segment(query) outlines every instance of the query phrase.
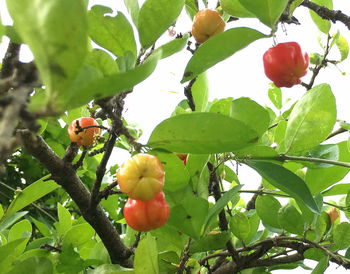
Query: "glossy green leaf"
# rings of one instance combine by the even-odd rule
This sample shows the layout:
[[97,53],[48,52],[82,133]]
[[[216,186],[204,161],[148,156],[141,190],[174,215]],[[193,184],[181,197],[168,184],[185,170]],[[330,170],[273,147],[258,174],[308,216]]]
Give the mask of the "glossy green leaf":
[[245,8],[242,5],[239,0],[220,0],[220,2],[221,6],[224,11],[232,16],[240,18],[251,17],[255,17],[255,15],[250,12]]
[[191,200],[187,199],[181,202],[181,204],[171,208],[170,211],[170,217],[167,223],[172,226],[176,228],[180,231],[196,239],[198,239],[201,234],[203,230],[203,225],[207,215],[208,211],[208,203],[205,199],[197,197],[192,196]]
[[171,1],[165,0],[146,0],[140,9],[138,17],[138,25],[137,27],[139,32],[140,42],[143,48],[146,49],[153,45],[156,41],[169,27],[176,20],[180,13],[184,5],[185,0],[175,0]]
[[226,243],[231,239],[231,233],[226,231],[222,232],[216,231],[212,231],[200,239],[196,241],[193,241],[190,246],[190,250],[191,254],[198,252],[204,252],[222,249],[226,247]]
[[341,35],[339,35],[336,39],[336,44],[338,49],[340,53],[340,61],[344,61],[348,57],[349,53],[349,45],[345,37]]
[[89,26],[89,34],[93,41],[102,47],[108,50],[117,56],[123,56],[125,52],[130,51],[136,58],[137,52],[136,44],[132,27],[128,21],[128,20],[120,10],[116,16],[109,16],[105,15],[114,12],[111,8],[103,6],[97,5],[92,7],[88,14]]
[[6,216],[5,217],[1,219],[0,224],[0,232],[1,232],[12,225],[13,224],[18,220],[24,216],[29,212],[27,211],[21,211],[10,215]]
[[33,257],[24,260],[15,264],[11,271],[7,273],[10,274],[27,273],[29,269],[30,270],[35,270],[35,274],[49,274],[53,273],[53,265],[51,261],[47,258],[39,257]]
[[235,156],[236,156],[242,159],[262,159],[278,157],[278,153],[271,147],[258,145],[254,145],[235,151]]
[[55,106],[59,111],[75,108],[84,104],[85,104],[94,99],[99,99],[114,95],[132,88],[139,83],[146,79],[155,69],[158,61],[161,56],[161,52],[158,53],[151,56],[141,65],[122,73],[119,73],[100,78],[96,76],[96,72],[92,71],[89,69],[82,70],[79,76],[71,88],[56,100]]
[[319,211],[318,207],[308,187],[304,181],[298,176],[294,173],[280,165],[269,162],[261,161],[254,161],[250,160],[245,163],[249,166],[255,170],[265,179],[274,186],[278,188],[288,194],[292,197],[303,202],[312,212],[318,213]]
[[327,84],[321,84],[313,88],[306,93],[304,95],[296,104],[291,112],[287,126],[285,138],[285,146],[287,152],[295,152],[305,150],[313,147],[324,141],[329,134],[331,132],[336,121],[336,105],[334,96],[329,85]]
[[246,212],[248,218],[250,230],[250,232],[247,236],[246,238],[246,242],[249,243],[252,241],[253,241],[257,234],[260,224],[260,218],[256,211],[257,210],[248,210],[250,211]]
[[[37,238],[31,241],[27,246],[25,250],[27,253],[27,251],[40,248],[42,245],[46,244],[53,245],[54,243],[54,239],[51,237],[45,237],[41,238]],[[48,251],[47,249],[46,251]]]
[[298,210],[291,204],[288,204],[280,208],[278,216],[278,221],[282,228],[288,232],[293,234],[302,235],[303,235],[304,229],[304,221],[302,216]]
[[106,51],[99,49],[92,49],[89,53],[87,57],[86,63],[91,66],[98,70],[103,76],[107,76],[115,74],[119,72],[119,69],[117,64],[111,56],[111,55],[106,52]]
[[185,187],[189,184],[190,177],[188,172],[185,166],[181,160],[173,153],[168,153],[160,151],[154,150],[150,152],[150,153],[156,156],[161,161],[165,171],[165,179],[164,190],[169,191],[177,191]]
[[[305,180],[312,193],[317,193],[322,191],[326,189],[333,184],[338,182],[345,177],[345,176],[350,170],[349,168],[337,166],[333,166],[326,168],[310,168],[307,170]],[[350,162],[350,154],[347,148],[347,141],[344,141],[338,144],[339,154],[338,161],[345,162]]]
[[158,258],[157,244],[155,238],[150,235],[152,234],[148,233],[145,238],[142,239],[139,243],[135,251],[134,266],[135,273],[152,273],[156,274],[159,273]]
[[350,223],[345,222],[343,222],[338,225],[338,227],[337,225],[333,231],[333,239],[337,249],[345,249],[349,247],[350,245]]
[[30,204],[35,201],[41,198],[47,194],[58,188],[59,186],[57,183],[52,180],[45,180],[50,176],[46,176],[28,186],[16,196],[9,206],[6,212],[6,216],[8,216],[22,209]]
[[124,4],[126,7],[135,25],[137,26],[139,10],[139,7],[138,0],[124,0]]
[[57,225],[57,230],[60,236],[66,235],[65,234],[66,232],[71,229],[72,225],[72,217],[69,211],[63,206],[59,203],[57,204],[58,218],[59,222]]
[[83,259],[80,256],[74,249],[72,245],[66,247],[64,246],[63,245],[62,251],[59,255],[58,259],[58,263],[56,265],[56,270],[60,273],[78,273],[84,269],[85,268]]
[[16,254],[18,255],[22,253],[25,249],[26,245],[30,238],[32,233],[32,227],[31,223],[27,220],[23,220],[19,222],[18,222],[12,226],[9,232],[8,237],[8,241],[10,242],[15,240],[24,238],[25,240],[16,246]]
[[217,201],[213,207],[211,207],[205,219],[203,233],[206,233],[213,218],[217,216],[222,209],[232,200],[233,196],[237,194],[240,189],[241,189],[242,185],[238,185],[234,187],[221,196],[221,198]]
[[195,110],[198,112],[205,112],[208,103],[209,93],[209,86],[208,79],[206,73],[201,73],[196,79],[194,83],[191,88],[193,98],[195,106]]
[[[339,157],[339,149],[338,145],[332,144],[328,144],[326,145],[319,145],[306,152],[305,156],[308,157],[331,160],[337,161]],[[328,167],[334,166],[332,165],[324,163],[304,163],[304,165],[305,165],[312,168],[316,168],[323,167],[323,168]]]
[[163,148],[174,152],[183,153],[206,154],[225,152],[233,151],[253,143],[257,140],[257,133],[238,120],[226,116],[221,114],[211,113],[189,113],[175,116],[165,120],[158,125],[153,131],[147,144],[153,148]]
[[[328,20],[323,19],[313,11],[310,8],[309,12],[312,19],[320,31],[326,34],[328,34],[331,27],[331,22]],[[327,8],[332,10],[333,8],[333,4],[332,0],[313,0],[311,1],[321,6],[327,7]]]
[[231,115],[232,108],[232,104],[233,98],[226,98],[222,99],[216,99],[212,102],[211,103],[209,110],[209,112],[218,113],[229,116]]
[[253,14],[264,24],[274,29],[277,22],[280,17],[285,9],[288,3],[288,0],[281,0],[277,1],[273,0],[258,0],[260,1],[252,0],[239,0],[239,1],[243,7]]
[[266,195],[262,196],[258,196],[256,200],[255,207],[256,205],[256,211],[260,218],[263,223],[269,226],[276,228],[281,228],[281,226],[279,222],[278,223],[278,218],[279,210],[281,209],[281,205],[279,201],[271,195]]
[[282,107],[282,94],[281,89],[272,84],[268,90],[268,96],[270,100],[274,105],[276,108],[280,110]]
[[323,196],[343,195],[347,194],[350,190],[350,184],[346,183],[344,184],[338,184],[333,186],[328,189],[324,190],[322,193]]
[[104,210],[109,213],[109,218],[114,220],[118,220],[120,218],[118,213],[118,208],[120,208],[119,199],[118,195],[111,195],[106,199],[101,200],[100,204],[102,205]]
[[311,273],[312,274],[324,274],[329,265],[329,258],[328,256],[324,256],[318,263]]
[[104,265],[100,265],[91,271],[87,272],[90,274],[125,274],[123,273],[133,274],[135,273],[133,269],[127,269],[115,264],[102,264]]
[[22,39],[29,47],[34,56],[36,66],[40,73],[41,79],[49,92],[49,101],[54,101],[59,94],[67,89],[76,77],[82,66],[88,49],[87,25],[87,17],[85,7],[83,1],[77,1],[63,0],[59,1],[53,0],[47,0],[29,1],[23,0],[13,1],[7,0],[7,6],[13,20],[16,31]]
[[[194,78],[198,75],[205,71],[219,62],[224,60],[232,55],[238,51],[246,47],[253,42],[259,39],[267,37],[263,34],[253,29],[242,27],[234,28],[227,30],[212,37],[202,44],[196,51],[186,66],[183,78],[180,83],[183,83],[190,80]],[[241,39],[237,39],[238,36]]]
[[243,97],[238,99],[237,99],[232,102],[232,106],[231,117],[240,121],[258,133],[259,137],[266,131],[268,127],[270,122],[270,118],[267,110],[257,103],[249,98]]
[[198,11],[198,1],[196,0],[186,0],[185,3],[185,8],[187,13],[191,19],[192,21],[195,15]]
[[4,213],[2,205],[0,203],[0,221],[4,215]]
[[21,238],[13,241],[9,241],[7,244],[0,246],[0,263],[4,261],[8,256],[12,255],[13,256],[17,256],[15,255],[16,249],[16,247],[22,244],[22,243],[27,240],[25,238]]
[[182,50],[187,44],[187,43],[189,36],[190,35],[186,34],[181,37],[182,38],[177,38],[161,46],[154,51],[153,54],[158,53],[156,52],[160,51],[162,52],[161,56],[161,60],[162,59],[166,58]]
[[94,229],[87,223],[81,223],[83,224],[78,224],[71,227],[66,233],[63,238],[63,245],[66,246],[73,245],[74,247],[78,247],[82,245],[93,237],[95,233]]
[[245,214],[240,212],[237,212],[231,217],[229,222],[232,233],[239,239],[246,243],[250,235],[250,223],[248,218]]

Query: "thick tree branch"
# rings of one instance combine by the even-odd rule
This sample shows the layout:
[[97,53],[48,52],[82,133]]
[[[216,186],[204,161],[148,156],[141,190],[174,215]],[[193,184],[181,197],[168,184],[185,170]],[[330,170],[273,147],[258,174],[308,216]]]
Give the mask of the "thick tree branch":
[[332,21],[334,23],[337,21],[341,22],[350,29],[350,17],[343,13],[339,10],[335,11],[336,10],[331,10],[323,6],[318,5],[308,0],[304,0],[301,4],[301,5],[306,7],[318,14],[321,18]]
[[42,137],[27,130],[21,130],[17,132],[26,150],[32,155],[40,161],[42,165],[46,167],[51,174],[53,179],[63,187],[80,209],[81,213],[84,218],[95,230],[101,239],[109,253],[112,262],[127,267],[131,267],[132,263],[129,258],[131,254],[128,248],[122,242],[118,233],[100,206],[93,208],[90,207],[91,195],[76,173],[74,167],[68,162],[66,162],[59,158],[45,142]]

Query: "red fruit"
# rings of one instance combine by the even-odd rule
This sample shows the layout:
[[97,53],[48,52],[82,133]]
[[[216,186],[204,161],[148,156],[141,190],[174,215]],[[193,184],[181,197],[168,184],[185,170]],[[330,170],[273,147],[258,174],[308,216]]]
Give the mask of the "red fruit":
[[89,146],[93,145],[96,139],[96,136],[100,134],[100,128],[96,127],[89,128],[84,130],[77,133],[78,130],[79,132],[79,127],[82,128],[90,126],[99,126],[95,119],[91,117],[82,117],[80,118],[75,120],[69,125],[68,130],[69,137],[71,141],[77,143],[78,146]]
[[301,49],[299,44],[295,42],[288,42],[286,43],[280,43],[266,51],[263,56],[263,60],[265,73],[268,78],[274,82],[277,87],[291,87],[294,85],[301,83],[300,78],[306,74],[309,62],[309,58],[307,53],[303,53]]
[[170,210],[168,205],[165,199],[164,193],[160,191],[153,199],[149,201],[142,201],[129,198],[123,209],[124,216],[127,224],[135,230],[143,232],[158,228],[164,225],[168,219],[170,214]]

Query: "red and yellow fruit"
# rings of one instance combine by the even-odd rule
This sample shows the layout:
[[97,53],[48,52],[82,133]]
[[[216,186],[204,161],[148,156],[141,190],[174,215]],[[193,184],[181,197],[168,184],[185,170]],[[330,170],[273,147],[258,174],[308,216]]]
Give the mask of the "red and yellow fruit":
[[96,127],[93,127],[85,129],[79,132],[79,129],[82,128],[90,126],[99,126],[95,119],[91,117],[82,117],[80,118],[75,120],[69,125],[68,130],[69,137],[71,141],[72,142],[77,143],[78,146],[90,146],[94,144],[96,140],[96,138],[100,133],[100,128]]
[[224,31],[225,27],[225,23],[218,11],[207,9],[205,9],[200,11],[195,15],[194,20],[192,27],[192,34],[195,39],[198,43],[202,43],[204,42],[211,37],[215,35]]

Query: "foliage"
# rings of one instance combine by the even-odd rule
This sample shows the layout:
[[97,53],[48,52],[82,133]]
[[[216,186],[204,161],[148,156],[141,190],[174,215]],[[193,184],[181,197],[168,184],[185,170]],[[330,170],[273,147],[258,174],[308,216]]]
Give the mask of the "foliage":
[[[350,270],[350,186],[342,181],[350,169],[350,141],[340,134],[350,130],[347,121],[340,121],[339,128],[333,131],[338,121],[336,95],[332,84],[320,81],[319,73],[348,60],[349,48],[346,37],[333,28],[337,20],[350,28],[348,17],[340,11],[333,11],[333,0],[321,1],[224,0],[218,1],[172,0],[124,0],[123,12],[82,0],[47,0],[43,1],[7,0],[8,10],[13,20],[13,26],[0,25],[0,39],[11,38],[1,66],[0,87],[0,273],[23,273],[30,269],[38,273],[260,273],[271,273],[279,269],[307,268],[307,259],[318,261],[312,273],[324,273],[331,261]],[[249,46],[263,40],[275,40],[279,30],[297,22],[297,10],[307,7],[310,11],[310,17],[321,32],[319,40],[322,52],[309,52],[311,65],[302,85],[306,91],[291,103],[284,99],[286,91],[271,84],[266,93],[273,108],[259,104],[256,98],[223,98],[209,99],[209,82],[213,80],[206,74],[213,66],[236,54],[244,53]],[[164,193],[170,208],[170,217],[165,225],[151,231],[139,233],[126,224],[122,211],[128,197],[121,192],[115,177],[118,166],[111,155],[118,148],[131,155],[146,152],[157,157],[165,169]],[[147,142],[140,143],[143,127],[128,123],[123,117],[124,100],[135,86],[151,76],[162,59],[187,51],[190,57],[180,63],[185,98],[179,102],[170,117],[165,117],[153,130]],[[193,20],[195,13],[209,5],[216,6],[227,26],[225,31],[215,35],[199,45],[190,34],[191,23],[187,33],[172,34],[179,19]],[[94,129],[101,133],[92,146],[79,146],[68,139],[67,127],[76,119],[89,116],[95,119]],[[261,176],[261,185],[255,191],[244,185],[236,171],[243,165]],[[20,44],[28,45],[35,61],[28,63],[19,62]],[[235,26],[232,21],[254,20],[257,27]],[[328,201],[328,196],[341,195],[340,201]],[[147,101],[147,92],[138,95],[140,100]],[[338,53],[338,59],[330,59],[329,53]],[[253,193],[247,200],[243,193]],[[177,156],[185,154],[185,162]]]

